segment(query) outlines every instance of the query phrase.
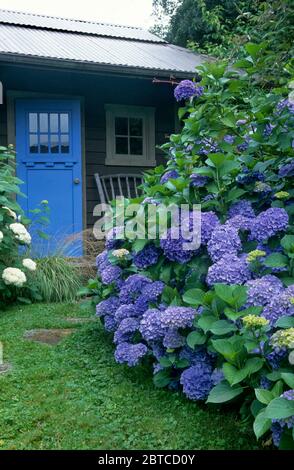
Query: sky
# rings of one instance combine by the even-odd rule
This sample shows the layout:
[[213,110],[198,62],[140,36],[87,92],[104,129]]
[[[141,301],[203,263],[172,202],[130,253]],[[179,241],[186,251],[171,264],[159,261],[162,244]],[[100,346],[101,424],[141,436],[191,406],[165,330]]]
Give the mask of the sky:
[[53,16],[57,16],[119,24],[135,26],[139,26],[147,29],[152,25],[153,21],[151,17],[152,9],[152,0],[76,0],[48,0],[44,1],[36,0],[0,0],[0,9],[4,9],[42,14]]

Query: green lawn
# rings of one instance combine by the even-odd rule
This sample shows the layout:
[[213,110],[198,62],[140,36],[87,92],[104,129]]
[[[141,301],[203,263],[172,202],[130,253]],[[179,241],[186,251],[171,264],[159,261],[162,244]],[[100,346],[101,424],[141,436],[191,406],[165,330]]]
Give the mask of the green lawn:
[[0,449],[175,449],[253,449],[257,447],[250,425],[240,424],[237,412],[219,411],[190,402],[181,394],[154,388],[150,371],[146,366],[132,369],[116,364],[113,357],[113,347],[110,337],[105,334],[98,320],[92,323],[70,326],[78,329],[75,333],[56,346],[40,344],[23,339],[23,331],[35,328],[64,328],[69,326],[64,317],[90,315],[89,311],[81,313],[79,306],[61,305],[36,305],[23,307],[15,307],[0,314],[0,339],[4,345],[4,360],[12,365],[11,371],[0,375]]

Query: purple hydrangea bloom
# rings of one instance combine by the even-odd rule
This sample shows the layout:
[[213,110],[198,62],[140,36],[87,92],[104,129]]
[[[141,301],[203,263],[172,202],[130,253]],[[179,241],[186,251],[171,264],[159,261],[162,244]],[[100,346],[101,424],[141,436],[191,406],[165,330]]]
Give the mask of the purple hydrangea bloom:
[[161,318],[162,312],[159,310],[154,308],[152,309],[148,309],[143,315],[140,325],[139,330],[143,338],[147,341],[156,341],[160,339],[164,335],[165,331],[161,323]]
[[207,247],[209,255],[214,262],[218,261],[225,255],[236,255],[241,250],[242,246],[240,238],[238,234],[238,230],[230,225],[221,225],[216,227],[212,234],[211,238],[208,243]]
[[271,387],[272,386],[272,382],[265,376],[261,376],[260,381],[260,388],[267,390],[269,390]]
[[156,206],[160,204],[160,201],[159,201],[154,198],[150,197],[146,197],[142,202],[142,204],[149,204],[154,205]]
[[267,123],[265,126],[265,128],[263,134],[264,137],[269,137],[272,133],[272,132],[275,127],[276,126],[270,123]]
[[108,259],[108,254],[107,250],[104,250],[103,252],[99,254],[96,258],[96,267],[98,268],[98,272],[99,272],[107,266],[111,265],[110,261]]
[[294,176],[294,159],[292,162],[282,165],[279,170],[279,177],[283,178],[288,177]]
[[206,212],[202,212],[201,215],[201,243],[204,245],[208,243],[211,238],[213,232],[216,227],[220,225],[219,219],[213,211],[210,211]]
[[102,282],[107,285],[108,285],[116,281],[120,278],[122,274],[122,270],[119,266],[115,265],[111,265],[106,267],[100,272]]
[[[287,418],[281,419],[274,419],[272,420],[273,426],[272,424],[273,439],[275,446],[279,446],[282,433],[284,429],[293,429],[294,427],[294,413],[293,415]],[[290,401],[294,400],[294,391],[293,389],[291,390],[285,391],[280,397]]]
[[294,285],[292,285],[275,295],[265,307],[262,313],[262,316],[269,320],[273,326],[279,318],[283,316],[294,316],[294,306],[293,302],[294,294]]
[[250,239],[262,242],[275,235],[281,231],[285,231],[287,227],[289,222],[289,218],[287,212],[282,208],[273,207],[275,208],[270,208],[263,212],[258,215],[253,222],[251,232]]
[[164,370],[164,369],[163,365],[162,367],[160,363],[154,363],[153,366],[153,375],[154,375],[163,370]]
[[245,119],[239,119],[238,121],[237,119],[236,125],[239,126],[245,125],[247,122],[247,120]]
[[266,355],[266,358],[272,369],[276,370],[280,368],[281,364],[282,361],[286,358],[287,354],[287,348],[285,347],[281,347],[283,348],[276,347],[272,352]]
[[273,442],[273,444],[277,447],[279,447],[281,438],[282,436],[283,430],[279,423],[273,423],[271,427]]
[[190,80],[182,80],[176,87],[174,91],[174,95],[177,101],[179,102],[183,100],[186,100],[190,98],[195,96],[198,97],[202,96],[204,89],[203,87],[199,86],[198,86],[193,82]]
[[266,275],[262,277],[257,279],[247,281],[246,286],[248,287],[247,292],[247,300],[246,307],[255,306],[265,306],[271,302],[273,298],[279,295],[284,290],[282,282],[276,276],[270,275]]
[[237,215],[233,217],[229,219],[228,219],[225,225],[233,227],[239,231],[240,230],[246,231],[250,231],[252,227],[253,219],[251,218],[245,217],[241,215]]
[[181,264],[185,264],[192,258],[196,251],[184,249],[184,244],[189,242],[182,237],[177,228],[172,228],[167,230],[166,237],[160,240],[160,245],[164,252],[164,255],[171,261],[176,261]]
[[226,255],[216,263],[209,267],[206,282],[211,286],[217,283],[232,284],[243,284],[251,278],[251,273],[249,269],[248,264],[244,258],[240,258],[235,255]]
[[186,338],[180,334],[177,330],[177,329],[172,328],[168,328],[164,336],[163,341],[163,346],[167,348],[168,349],[175,349],[181,347],[185,344],[186,340]]
[[235,140],[235,136],[228,134],[226,135],[225,135],[223,139],[226,143],[233,144]]
[[142,292],[142,296],[144,296],[145,297],[147,301],[156,301],[158,298],[162,293],[165,286],[165,284],[161,281],[155,281],[143,287]]
[[132,304],[124,304],[119,306],[114,315],[117,322],[121,322],[124,319],[131,317],[137,317],[138,315],[138,313],[134,305]]
[[249,144],[251,140],[249,136],[250,135],[245,135],[244,137],[244,141],[240,144],[237,145],[237,148],[239,152],[244,152],[248,149],[249,145]]
[[142,343],[132,344],[125,342],[118,344],[118,345],[115,351],[115,361],[121,364],[125,363],[131,367],[138,365],[142,357],[146,355],[148,351],[147,347]]
[[119,227],[115,227],[108,232],[106,236],[106,240],[105,245],[108,251],[109,250],[116,249],[120,248],[124,240],[124,227],[122,226],[117,226]]
[[96,307],[96,314],[98,317],[102,317],[106,315],[114,315],[116,311],[119,307],[120,306],[120,302],[118,298],[114,296],[113,296],[100,302]]
[[239,215],[248,218],[252,218],[256,217],[254,211],[250,202],[246,200],[240,200],[240,201],[233,203],[230,207],[228,213],[229,218],[232,218]]
[[126,304],[134,302],[141,293],[143,287],[153,282],[145,276],[138,274],[133,274],[127,278],[120,292],[119,297],[122,304]]
[[203,363],[199,363],[185,370],[181,375],[180,382],[183,386],[183,392],[189,399],[194,400],[205,400],[213,386],[212,379],[211,380],[212,369],[210,365]]
[[218,152],[219,148],[217,144],[214,140],[209,137],[195,142],[199,145],[202,144],[203,146],[199,149],[198,154],[202,156],[208,155],[210,153],[214,153]]
[[166,351],[165,350],[161,343],[153,342],[153,343],[149,345],[152,347],[152,353],[154,357],[155,357],[157,361],[161,361],[159,360],[164,356]]
[[294,103],[287,98],[283,99],[277,104],[277,105],[276,109],[278,113],[280,113],[287,107],[290,113],[293,114],[294,114]]
[[203,347],[199,347],[193,350],[189,346],[185,346],[181,351],[179,355],[180,360],[181,359],[186,359],[189,363],[190,367],[191,366],[201,363],[204,363],[213,366],[215,361],[214,360],[214,355],[211,353],[207,352],[207,350]]
[[177,170],[170,170],[163,174],[160,180],[161,185],[162,184],[166,183],[171,179],[177,179],[179,176],[179,174]]
[[206,176],[205,176],[198,174],[191,174],[190,176],[191,182],[191,186],[196,187],[204,187],[209,182],[209,178]]
[[119,343],[132,341],[131,340],[135,332],[138,331],[139,327],[139,320],[135,318],[130,317],[122,320],[117,329],[114,335],[114,343],[118,344]]
[[104,320],[104,327],[107,332],[113,332],[115,331],[117,327],[117,323],[113,315],[105,315]]
[[134,306],[137,312],[138,312],[138,316],[142,316],[145,311],[149,308],[149,304],[150,300],[145,295],[141,294],[142,295],[139,295],[134,304]]
[[257,181],[261,181],[261,182],[265,180],[265,178],[264,174],[257,171],[251,171],[247,168],[244,168],[240,174],[236,177],[236,181],[240,184],[245,185],[249,184],[254,183]]
[[142,269],[144,269],[148,267],[157,263],[159,256],[160,252],[159,251],[153,244],[148,244],[150,245],[145,246],[142,250],[135,254],[133,258],[133,262],[137,268]]
[[169,306],[161,315],[161,323],[162,327],[181,328],[191,327],[194,319],[198,312],[194,309],[189,307]]

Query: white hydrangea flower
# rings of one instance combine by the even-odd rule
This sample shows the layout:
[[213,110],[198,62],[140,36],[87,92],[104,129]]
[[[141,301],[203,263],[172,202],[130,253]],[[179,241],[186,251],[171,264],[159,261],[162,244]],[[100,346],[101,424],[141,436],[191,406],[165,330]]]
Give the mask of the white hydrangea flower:
[[24,267],[30,271],[36,271],[37,267],[36,262],[35,262],[32,260],[28,258],[24,259],[23,258],[22,264]]
[[0,231],[0,244],[3,240],[4,236],[3,237],[3,233],[4,232]]
[[126,249],[122,248],[121,249],[117,249],[112,252],[112,255],[115,257],[121,259],[119,258],[124,258],[128,256],[130,252]]
[[10,228],[15,235],[16,239],[23,243],[28,244],[32,243],[31,242],[31,237],[26,228],[23,224],[19,223],[14,223],[9,225]]
[[8,212],[9,216],[13,218],[15,221],[17,218],[17,217],[16,213],[9,208],[5,206],[3,206],[3,210],[4,209]]
[[2,278],[5,284],[8,285],[13,285],[17,287],[22,287],[26,282],[27,281],[26,276],[20,269],[16,268],[8,267],[9,268],[5,268],[2,274]]

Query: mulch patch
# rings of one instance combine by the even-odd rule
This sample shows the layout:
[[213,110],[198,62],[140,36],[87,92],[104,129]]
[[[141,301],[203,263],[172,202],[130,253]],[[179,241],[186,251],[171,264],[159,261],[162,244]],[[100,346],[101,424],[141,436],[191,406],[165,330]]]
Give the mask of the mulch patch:
[[33,341],[40,343],[51,345],[55,345],[62,341],[65,338],[74,333],[77,330],[73,328],[66,329],[39,329],[29,330],[24,333],[24,338]]

